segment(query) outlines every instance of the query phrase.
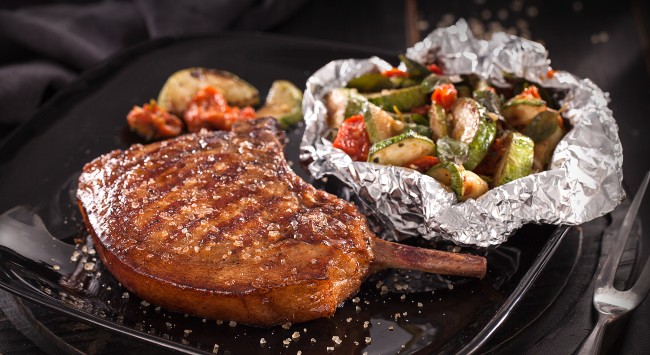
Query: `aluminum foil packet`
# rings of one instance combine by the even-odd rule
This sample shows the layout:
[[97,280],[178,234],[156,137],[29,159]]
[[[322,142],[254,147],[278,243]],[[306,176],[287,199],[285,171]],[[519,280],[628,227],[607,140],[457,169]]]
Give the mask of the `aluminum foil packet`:
[[326,122],[325,95],[334,88],[344,87],[349,80],[369,71],[390,69],[392,65],[379,58],[335,60],[322,67],[308,79],[303,101],[306,127],[301,144],[301,160],[309,162],[308,171],[318,179],[332,174],[350,187],[359,197],[366,210],[374,214],[395,239],[418,236],[428,239],[447,239],[458,244],[485,247],[502,243],[516,230],[526,223],[540,223],[577,225],[606,214],[614,209],[624,198],[622,165],[623,159],[617,124],[608,105],[608,95],[588,79],[581,79],[567,72],[557,71],[549,78],[546,73],[551,69],[547,50],[540,44],[520,37],[496,32],[489,41],[474,38],[465,20],[460,20],[455,25],[433,31],[422,41],[407,49],[406,56],[422,63],[441,62],[446,74],[477,74],[497,85],[507,85],[503,75],[507,73],[547,87],[568,92],[560,104],[566,107],[563,117],[571,123],[572,128],[557,146],[548,170],[521,178],[490,190],[480,198],[458,203],[455,196],[432,178],[411,169],[352,161],[348,155],[333,146],[329,139],[331,132]]

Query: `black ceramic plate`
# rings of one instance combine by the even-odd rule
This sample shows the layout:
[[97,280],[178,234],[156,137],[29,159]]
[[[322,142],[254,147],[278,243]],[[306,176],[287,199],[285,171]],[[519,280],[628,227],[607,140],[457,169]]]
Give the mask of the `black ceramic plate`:
[[[70,85],[0,147],[0,231],[0,287],[37,303],[68,314],[78,319],[164,347],[189,352],[228,352],[232,354],[269,353],[364,353],[447,353],[476,351],[498,330],[502,337],[514,336],[536,318],[561,290],[571,271],[578,247],[575,242],[562,249],[562,268],[549,288],[545,300],[517,319],[517,326],[510,329],[501,328],[514,306],[519,303],[570,229],[551,226],[527,226],[499,248],[488,253],[489,271],[485,280],[447,279],[414,273],[385,273],[374,276],[365,283],[357,296],[341,305],[335,316],[306,323],[264,329],[199,318],[169,311],[143,301],[120,286],[82,242],[85,232],[75,200],[76,179],[84,163],[102,154],[141,141],[126,129],[125,116],[133,105],[144,103],[156,95],[168,76],[178,69],[195,66],[211,67],[231,71],[253,84],[264,94],[275,79],[288,79],[301,88],[311,74],[330,60],[377,55],[397,61],[395,54],[338,44],[268,36],[239,34],[158,40],[139,46],[115,57]],[[298,174],[310,181],[298,163],[298,147],[302,131],[299,127],[290,131],[286,154]],[[311,181],[321,188],[339,193],[339,187],[331,181],[326,184]]]

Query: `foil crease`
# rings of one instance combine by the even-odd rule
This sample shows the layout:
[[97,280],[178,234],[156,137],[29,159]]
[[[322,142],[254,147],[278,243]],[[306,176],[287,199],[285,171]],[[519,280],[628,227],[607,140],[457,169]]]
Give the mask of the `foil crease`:
[[618,135],[618,126],[608,105],[608,95],[588,79],[581,79],[567,72],[558,71],[549,79],[546,73],[551,69],[547,51],[541,44],[503,33],[497,33],[488,41],[474,38],[464,19],[452,26],[438,29],[406,51],[406,56],[422,63],[441,62],[446,74],[477,74],[497,85],[505,85],[504,72],[547,87],[568,92],[560,104],[567,108],[563,115],[573,127],[557,146],[548,170],[522,178],[492,189],[478,199],[459,202],[433,178],[409,169],[353,161],[326,138],[332,134],[326,123],[325,95],[334,88],[343,87],[349,80],[368,71],[389,69],[393,66],[379,58],[334,60],[318,70],[308,79],[303,100],[306,127],[301,144],[301,160],[309,162],[308,170],[315,177],[336,176],[358,195],[365,209],[376,216],[394,239],[419,236],[429,239],[446,239],[461,245],[474,245],[482,247],[503,243],[516,230],[526,223],[542,223],[577,225],[606,214],[614,209],[625,197],[622,185],[622,147]]

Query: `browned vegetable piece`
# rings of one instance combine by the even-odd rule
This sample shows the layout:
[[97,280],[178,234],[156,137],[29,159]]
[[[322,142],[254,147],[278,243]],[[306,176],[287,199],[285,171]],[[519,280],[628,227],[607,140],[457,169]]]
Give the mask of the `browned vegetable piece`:
[[533,98],[522,98],[514,97],[505,103],[501,111],[503,116],[509,124],[518,130],[522,130],[541,112],[546,111],[547,107],[544,100]]
[[536,116],[526,128],[523,133],[530,137],[535,142],[534,151],[534,164],[533,166],[535,171],[541,171],[545,169],[551,160],[555,149],[557,145],[566,133],[561,116],[558,111],[549,109]]
[[187,105],[195,94],[201,89],[210,86],[215,88],[221,92],[229,105],[238,107],[253,106],[257,106],[260,102],[260,98],[258,90],[252,85],[235,75],[227,71],[203,68],[187,68],[174,73],[167,80],[161,90],[158,97],[158,103],[163,109],[180,116],[183,114]]

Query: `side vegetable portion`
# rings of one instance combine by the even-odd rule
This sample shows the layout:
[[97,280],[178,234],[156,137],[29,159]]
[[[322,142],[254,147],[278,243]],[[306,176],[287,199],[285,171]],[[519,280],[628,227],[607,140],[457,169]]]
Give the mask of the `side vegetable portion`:
[[[460,201],[479,197],[490,189],[545,169],[551,160],[555,148],[567,131],[561,112],[554,104],[549,91],[527,82],[507,87],[496,87],[475,75],[443,75],[444,71],[436,64],[424,65],[400,55],[402,66],[387,71],[366,73],[349,81],[347,87],[334,89],[324,98],[328,112],[327,123],[335,134],[334,146],[343,150],[354,160],[378,164],[399,166],[417,170],[432,177],[455,194]],[[365,146],[370,147],[366,155]]]
[[202,129],[217,130],[230,130],[235,121],[266,116],[275,117],[284,129],[294,126],[302,119],[302,92],[290,82],[283,80],[274,81],[266,98],[264,105],[256,111],[254,107],[260,105],[260,96],[258,90],[248,82],[227,71],[203,68],[186,68],[173,73],[166,81],[160,91],[157,101],[153,100],[141,107],[135,105],[127,117],[127,123],[132,130],[147,140],[167,138],[181,134],[185,130],[191,132],[196,132]]

